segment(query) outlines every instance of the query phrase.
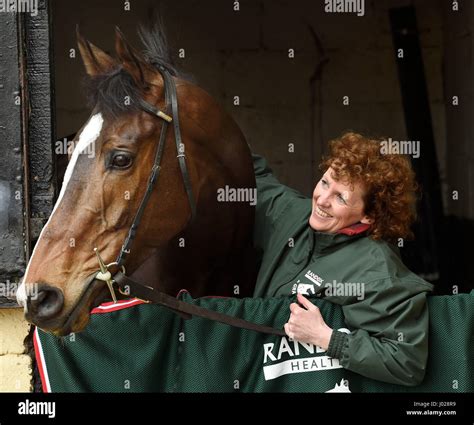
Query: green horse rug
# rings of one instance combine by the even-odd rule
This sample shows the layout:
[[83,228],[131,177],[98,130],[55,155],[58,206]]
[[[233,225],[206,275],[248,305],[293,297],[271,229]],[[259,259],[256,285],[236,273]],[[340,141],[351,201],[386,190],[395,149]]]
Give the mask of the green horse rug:
[[[44,392],[444,392],[474,392],[474,293],[473,293],[448,296],[433,296],[428,298],[430,315],[429,356],[425,378],[421,385],[410,387],[385,383],[367,378],[342,368],[338,360],[327,356],[322,348],[293,341],[286,337],[274,336],[236,328],[197,317],[185,320],[165,308],[135,299],[121,301],[117,304],[106,303],[93,310],[90,323],[84,332],[60,338],[36,329],[34,336],[34,346]],[[178,295],[185,301],[262,324],[282,328],[289,316],[289,305],[296,298],[207,298],[193,299],[185,292]],[[340,306],[318,299],[311,300],[319,307],[326,322],[333,328],[348,332]]]

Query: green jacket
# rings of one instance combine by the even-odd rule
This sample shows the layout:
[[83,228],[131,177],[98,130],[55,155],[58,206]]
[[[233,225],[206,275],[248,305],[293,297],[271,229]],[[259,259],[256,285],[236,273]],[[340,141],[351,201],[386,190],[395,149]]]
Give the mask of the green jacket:
[[273,175],[265,159],[257,155],[253,155],[257,186],[257,198],[254,243],[260,254],[261,263],[254,296],[259,297],[287,296],[298,292],[311,296],[319,296],[331,302],[341,305],[350,334],[334,330],[327,353],[331,357],[339,359],[342,366],[347,369],[373,379],[403,385],[417,385],[424,379],[428,350],[428,331],[429,319],[426,296],[434,287],[408,270],[401,261],[398,248],[385,242],[375,241],[366,236],[364,232],[357,232],[358,226],[344,230],[349,234],[328,234],[315,231],[309,226],[308,222],[312,209],[312,200],[281,184]]

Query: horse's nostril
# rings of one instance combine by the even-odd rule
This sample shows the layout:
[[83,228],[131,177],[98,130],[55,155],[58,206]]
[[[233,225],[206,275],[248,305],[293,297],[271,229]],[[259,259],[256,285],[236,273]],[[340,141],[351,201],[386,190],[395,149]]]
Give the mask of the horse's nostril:
[[50,319],[60,312],[63,306],[64,298],[61,289],[52,287],[41,288],[34,296],[29,297],[28,301],[29,305],[29,309],[36,319]]
[[45,298],[46,297],[48,292],[46,291],[40,291],[36,296],[32,298],[33,304],[35,306],[39,306]]

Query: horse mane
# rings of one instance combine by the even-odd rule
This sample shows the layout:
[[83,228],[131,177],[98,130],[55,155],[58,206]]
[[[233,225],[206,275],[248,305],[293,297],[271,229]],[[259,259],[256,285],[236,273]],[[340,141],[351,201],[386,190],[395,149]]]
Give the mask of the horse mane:
[[[140,109],[139,104],[139,100],[142,96],[141,91],[136,85],[129,73],[124,70],[121,65],[110,72],[105,74],[87,78],[85,82],[85,87],[86,95],[89,107],[96,108],[106,116],[114,118],[126,113],[136,112]],[[143,47],[142,55],[148,63],[156,68],[163,67],[173,76],[190,81],[193,80],[191,76],[177,69],[171,56],[168,41],[161,21],[157,21],[152,27],[139,26],[138,30],[138,34]]]

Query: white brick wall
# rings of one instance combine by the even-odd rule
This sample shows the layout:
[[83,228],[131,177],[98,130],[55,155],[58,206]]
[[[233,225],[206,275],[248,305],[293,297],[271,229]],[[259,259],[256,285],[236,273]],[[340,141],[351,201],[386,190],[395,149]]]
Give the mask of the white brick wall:
[[29,331],[29,326],[23,317],[23,311],[20,309],[0,309],[0,392],[26,392],[31,391],[31,358],[26,354],[23,342]]

